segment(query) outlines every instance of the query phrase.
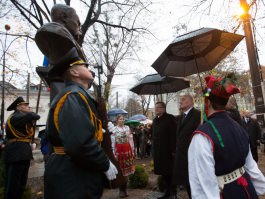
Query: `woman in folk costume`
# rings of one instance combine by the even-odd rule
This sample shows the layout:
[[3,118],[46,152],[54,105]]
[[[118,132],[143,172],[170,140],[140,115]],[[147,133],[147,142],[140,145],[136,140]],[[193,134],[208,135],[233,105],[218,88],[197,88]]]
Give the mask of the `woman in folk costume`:
[[192,199],[258,199],[258,195],[265,193],[265,178],[259,169],[251,154],[249,144],[249,139],[244,129],[235,121],[231,118],[225,110],[225,106],[230,96],[234,94],[239,93],[239,89],[235,85],[235,78],[232,73],[226,77],[216,78],[212,76],[205,77],[206,87],[204,95],[205,99],[204,122],[194,133],[190,144],[188,153],[189,165],[189,180],[191,187]]
[[[124,176],[126,177],[134,173],[135,169],[134,159],[134,155],[133,153],[134,149],[133,136],[130,129],[127,125],[124,125],[124,116],[120,115],[118,115],[116,121],[116,125],[114,128],[113,124],[109,123],[109,130],[112,134],[111,133],[112,146],[113,152],[117,159],[123,175]],[[128,197],[127,188],[128,177],[126,183],[120,186],[119,189],[120,190],[119,197],[123,198]]]

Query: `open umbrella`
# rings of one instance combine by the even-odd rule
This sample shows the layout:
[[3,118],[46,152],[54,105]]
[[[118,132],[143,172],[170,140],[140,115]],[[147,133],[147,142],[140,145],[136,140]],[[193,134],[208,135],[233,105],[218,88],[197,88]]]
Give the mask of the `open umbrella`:
[[118,115],[122,115],[126,118],[127,118],[128,112],[123,109],[117,108],[113,108],[115,109],[111,109],[111,110],[107,112],[108,121],[109,120],[113,122],[115,122],[117,118]]
[[107,113],[108,116],[115,115],[124,114],[128,114],[128,112],[123,109],[117,108],[113,109],[112,109],[109,111]]
[[216,29],[210,28],[202,28],[197,30],[177,37],[162,53],[152,65],[153,68],[161,75],[168,75],[180,77],[185,77],[194,74],[210,70],[214,68],[217,64],[231,52],[244,37],[244,36]]
[[159,94],[176,92],[189,87],[189,81],[183,78],[174,77],[168,76],[161,76],[158,74],[153,74],[145,76],[137,85],[136,85],[132,88],[129,90],[140,95],[155,95]]
[[140,123],[140,121],[136,120],[126,120],[124,124],[128,125],[132,127],[135,127],[139,125]]
[[132,116],[128,119],[130,120],[134,120],[141,121],[148,119],[147,118],[145,115],[141,114],[137,114]]

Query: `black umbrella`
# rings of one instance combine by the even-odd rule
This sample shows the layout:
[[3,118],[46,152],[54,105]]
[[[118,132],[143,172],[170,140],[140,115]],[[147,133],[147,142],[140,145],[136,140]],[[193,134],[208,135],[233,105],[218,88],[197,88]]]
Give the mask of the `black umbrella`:
[[161,75],[167,75],[181,77],[185,77],[194,74],[206,71],[213,69],[216,65],[232,51],[244,37],[244,36],[216,29],[210,28],[202,28],[197,30],[183,35],[176,38],[164,51],[151,66]]
[[144,77],[137,85],[129,90],[140,95],[155,95],[159,94],[176,92],[189,87],[189,81],[183,78],[167,76],[161,76],[158,74],[152,74]]

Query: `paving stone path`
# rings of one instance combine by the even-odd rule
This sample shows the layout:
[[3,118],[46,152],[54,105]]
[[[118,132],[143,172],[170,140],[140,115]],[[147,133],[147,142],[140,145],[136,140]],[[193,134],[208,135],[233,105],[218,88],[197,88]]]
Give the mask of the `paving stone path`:
[[[35,194],[36,195],[31,198],[34,199],[43,199],[43,181],[44,165],[42,160],[42,156],[39,150],[35,150],[37,151],[34,151],[34,160],[31,165],[29,172],[29,176],[28,183],[32,190]],[[130,199],[155,199],[163,195],[162,193],[157,191],[156,184],[157,180],[157,176],[155,175],[151,172],[149,172],[149,181],[148,185],[146,189],[128,189],[128,194],[131,195],[127,198]],[[118,189],[105,189],[103,194],[102,199],[119,199],[118,194],[119,193]],[[264,145],[263,144],[261,150],[259,150],[259,167],[262,171],[264,175],[265,173],[265,155],[263,151],[263,149]],[[136,164],[149,165],[151,160],[153,159],[150,158],[146,158],[141,160],[136,160]],[[178,194],[178,199],[184,199],[188,198],[185,191],[179,191]],[[265,195],[259,198],[261,199],[265,199]]]

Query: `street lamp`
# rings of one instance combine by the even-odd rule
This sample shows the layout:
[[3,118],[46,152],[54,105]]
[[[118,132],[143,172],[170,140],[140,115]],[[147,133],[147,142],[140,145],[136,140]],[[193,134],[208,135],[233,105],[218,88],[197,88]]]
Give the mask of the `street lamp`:
[[98,82],[99,80],[98,89],[98,101],[100,104],[101,98],[101,91],[102,87],[101,82],[101,74],[103,74],[103,64],[102,53],[103,53],[102,49],[102,45],[99,40],[98,38],[99,46],[99,57],[100,55],[99,59],[100,57],[99,64],[93,68],[98,69]]
[[246,0],[240,0],[240,5],[244,12],[241,15],[241,17],[243,24],[245,36],[247,50],[250,69],[251,78],[252,82],[252,86],[255,102],[255,108],[257,116],[257,118],[261,126],[264,127],[264,116],[265,110],[261,84],[262,77],[260,71],[260,66],[258,62],[258,57],[254,42],[254,41],[251,24],[251,16],[249,13],[249,8],[250,8]]
[[7,33],[10,29],[11,28],[7,23],[5,26],[6,33],[5,31],[5,39],[3,49],[3,58],[2,79],[2,96],[1,113],[1,130],[3,134],[4,131],[4,120],[5,122],[4,118],[5,106],[4,102],[5,94],[5,63],[6,47]]

